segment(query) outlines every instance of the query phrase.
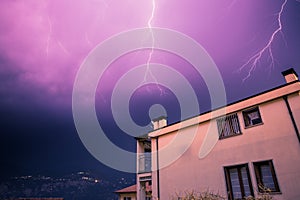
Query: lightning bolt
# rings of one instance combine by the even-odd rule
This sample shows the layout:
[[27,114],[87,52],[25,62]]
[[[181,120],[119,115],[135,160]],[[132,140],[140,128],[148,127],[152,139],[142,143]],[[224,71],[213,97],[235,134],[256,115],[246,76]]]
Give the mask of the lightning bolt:
[[50,43],[52,32],[52,23],[49,16],[47,17],[49,28],[49,33],[47,37],[46,46],[46,53],[47,59],[49,54],[49,49]]
[[150,69],[150,65],[154,51],[154,45],[155,41],[154,34],[152,28],[152,22],[154,18],[156,5],[155,0],[152,0],[152,9],[151,14],[148,20],[147,24],[150,31],[152,43],[151,48],[147,61],[147,65],[146,72],[144,76],[143,82],[141,83],[145,83],[147,79],[147,76],[150,75],[157,83],[156,79],[152,73]]
[[284,0],[284,1],[281,6],[280,10],[277,14],[278,28],[273,32],[268,41],[266,45],[255,54],[244,64],[240,67],[239,71],[243,70],[245,67],[250,66],[249,72],[245,78],[243,78],[243,82],[249,78],[254,70],[256,69],[257,65],[261,59],[263,54],[266,53],[268,53],[270,61],[270,67],[274,68],[275,64],[274,63],[274,58],[272,48],[272,44],[274,40],[274,39],[278,33],[282,33],[282,23],[281,19],[283,12],[284,9],[287,2],[287,0]]
[[85,32],[85,39],[88,45],[91,46],[92,44],[88,36],[87,32]]
[[101,19],[102,17],[102,21],[105,19],[106,11],[109,6],[107,2],[104,0],[102,1],[101,1],[105,8],[103,10],[102,15]]
[[151,34],[152,44],[151,50],[147,61],[147,69],[151,68],[150,67],[150,63],[152,58],[152,56],[154,52],[154,46],[155,40],[152,28],[153,28],[152,26],[152,22],[154,18],[156,3],[155,5],[155,0],[152,0],[152,11],[149,19],[147,24]]
[[147,77],[151,77],[156,84],[156,85],[160,92],[161,97],[164,93],[163,89],[160,87],[156,78],[153,74],[150,68],[150,66],[152,58],[154,51],[155,38],[154,36],[152,23],[155,15],[156,5],[156,4],[155,0],[152,0],[152,7],[151,14],[149,18],[147,24],[148,29],[149,27],[152,43],[149,55],[147,60],[146,67],[146,71],[143,79],[142,84],[146,82],[147,81]]
[[63,51],[64,53],[69,55],[70,53],[61,42],[62,41],[57,41],[58,44]]
[[233,0],[230,4],[228,8],[229,11],[234,5],[234,3],[235,5],[237,0]]

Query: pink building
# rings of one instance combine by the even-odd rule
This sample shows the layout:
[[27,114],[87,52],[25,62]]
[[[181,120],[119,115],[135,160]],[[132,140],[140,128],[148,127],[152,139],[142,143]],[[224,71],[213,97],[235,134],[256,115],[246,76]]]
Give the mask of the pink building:
[[119,200],[136,200],[136,185],[131,185],[131,186],[124,188],[120,190],[115,191],[115,193],[117,193],[119,197],[118,196]]
[[169,200],[177,193],[188,191],[210,191],[218,193],[228,199],[241,199],[250,195],[257,197],[267,188],[276,200],[295,200],[300,199],[300,138],[299,134],[300,126],[300,84],[297,74],[292,68],[283,72],[286,84],[231,104],[225,107],[211,111],[175,124],[169,125],[164,117],[153,120],[154,130],[147,135],[137,138],[137,189],[136,194],[138,200],[153,199]]

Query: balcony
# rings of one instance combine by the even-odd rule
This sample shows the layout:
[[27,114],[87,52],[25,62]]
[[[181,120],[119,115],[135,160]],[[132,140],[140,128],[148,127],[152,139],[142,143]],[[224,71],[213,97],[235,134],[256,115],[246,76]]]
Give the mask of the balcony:
[[138,173],[144,173],[151,172],[151,153],[143,153],[138,156]]

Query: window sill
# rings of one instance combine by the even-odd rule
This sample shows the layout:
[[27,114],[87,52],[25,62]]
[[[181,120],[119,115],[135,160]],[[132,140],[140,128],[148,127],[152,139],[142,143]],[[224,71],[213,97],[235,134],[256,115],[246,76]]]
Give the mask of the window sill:
[[282,195],[282,192],[268,192],[264,193],[262,192],[258,192],[258,195],[267,195],[265,194],[274,195]]
[[265,124],[263,123],[264,122],[253,125],[245,126],[244,128],[246,129],[258,126]]
[[237,136],[242,135],[242,133],[239,133],[235,134],[227,136],[219,137],[219,140],[221,140],[233,137]]

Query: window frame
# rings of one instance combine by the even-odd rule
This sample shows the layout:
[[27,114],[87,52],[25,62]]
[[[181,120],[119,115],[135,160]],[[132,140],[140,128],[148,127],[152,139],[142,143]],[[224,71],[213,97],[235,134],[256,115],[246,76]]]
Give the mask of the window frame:
[[[259,106],[254,106],[256,107],[252,107],[242,111],[242,114],[244,123],[244,127],[245,129],[257,126],[264,124],[263,123],[262,117],[260,113],[260,110]],[[250,111],[255,112],[253,111],[257,110],[259,118],[261,121],[260,123],[254,124],[250,124],[249,122],[245,122],[247,121],[247,115],[245,114],[250,113],[252,112]]]
[[[259,194],[260,193],[267,193],[265,192],[272,194],[280,194],[281,192],[278,181],[274,166],[273,161],[271,160],[265,160],[263,161],[253,162],[253,166],[255,174],[256,181]],[[259,186],[261,185],[264,187],[261,175],[261,169],[260,167],[264,165],[268,165],[271,172],[273,182],[275,189],[276,190],[270,190],[269,192],[267,191],[263,191],[263,189]],[[268,189],[270,189],[269,187]]]
[[[220,140],[236,136],[241,135],[242,135],[242,133],[239,119],[238,114],[239,113],[233,113],[231,114],[230,114],[220,117],[216,119],[217,127],[218,131],[219,139]],[[240,132],[224,136],[222,136],[222,130],[224,129],[224,125],[222,123],[228,119],[234,117],[232,116],[236,117],[238,130]],[[230,129],[233,129],[233,127],[231,119],[230,120],[229,125],[230,123]]]
[[[225,180],[227,192],[228,198],[230,200],[235,200],[233,195],[233,191],[232,187],[230,174],[229,170],[232,169],[237,169],[238,173],[238,179],[241,192],[241,195],[245,195],[245,190],[243,180],[241,176],[242,176],[241,168],[244,167],[246,168],[248,183],[250,190],[251,196],[255,197],[254,196],[254,193],[253,186],[252,182],[249,168],[248,163],[244,163],[246,164],[241,164],[229,166],[225,166],[224,169]],[[240,199],[244,199],[247,197],[243,197]],[[241,187],[242,186],[244,187]]]

